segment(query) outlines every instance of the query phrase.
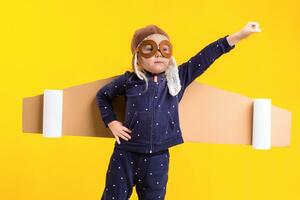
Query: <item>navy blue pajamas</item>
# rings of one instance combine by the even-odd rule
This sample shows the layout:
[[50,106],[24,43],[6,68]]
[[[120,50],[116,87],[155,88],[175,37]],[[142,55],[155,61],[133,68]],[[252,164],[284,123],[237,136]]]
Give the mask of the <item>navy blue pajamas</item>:
[[116,148],[114,148],[107,171],[106,176],[106,184],[102,196],[101,200],[125,200],[129,199],[132,193],[133,186],[136,186],[136,191],[140,200],[147,200],[164,199],[165,197],[168,178],[169,162],[169,149],[165,150],[154,153],[140,153],[123,150]]
[[164,199],[168,177],[169,159],[169,152],[168,148],[183,143],[183,139],[179,121],[178,105],[182,98],[186,88],[222,55],[232,50],[236,46],[230,46],[226,38],[228,34],[208,45],[187,61],[178,66],[178,71],[181,87],[180,92],[175,96],[171,96],[168,91],[167,82],[164,72],[157,74],[157,82],[154,82],[152,73],[145,70],[149,86],[148,90],[144,91],[145,85],[145,81],[138,78],[134,72],[127,71],[122,75],[117,77],[99,90],[96,97],[98,106],[101,112],[101,116],[104,123],[107,128],[109,123],[118,118],[114,112],[112,103],[114,98],[119,95],[124,95],[126,109],[125,114],[124,125],[131,130],[131,139],[127,141],[120,138],[120,145],[116,140],[114,151],[111,157],[108,170],[106,174],[106,185],[102,196],[102,200],[115,199],[122,200],[129,199],[134,185],[136,185],[136,190],[140,200],[145,200]]

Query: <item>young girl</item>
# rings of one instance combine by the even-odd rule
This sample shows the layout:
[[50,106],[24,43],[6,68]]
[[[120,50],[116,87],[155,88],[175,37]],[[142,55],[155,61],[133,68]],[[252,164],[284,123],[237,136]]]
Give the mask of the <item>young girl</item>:
[[[129,199],[132,193],[133,186],[135,186],[139,199],[144,200],[165,199],[166,187],[168,179],[169,161],[170,156],[168,148],[184,142],[182,136],[179,120],[178,105],[187,86],[207,69],[217,58],[233,49],[237,42],[255,32],[260,32],[258,23],[254,22],[249,22],[239,32],[220,38],[208,45],[186,62],[178,66],[172,54],[173,47],[170,41],[168,34],[156,25],[149,25],[139,29],[134,34],[131,43],[131,50],[133,55],[132,64],[133,72],[127,71],[119,76],[99,90],[96,97],[104,125],[110,129],[116,140],[106,175],[106,183],[101,200],[122,200]],[[112,101],[118,95],[124,95],[126,107],[124,126],[117,118],[113,110]]]

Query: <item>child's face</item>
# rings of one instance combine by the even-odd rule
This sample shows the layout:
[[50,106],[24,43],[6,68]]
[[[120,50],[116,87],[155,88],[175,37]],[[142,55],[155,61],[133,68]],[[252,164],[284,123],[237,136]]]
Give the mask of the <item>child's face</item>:
[[[170,59],[163,56],[160,51],[157,51],[152,57],[148,58],[146,58],[142,56],[138,53],[137,57],[138,61],[138,65],[142,67],[146,70],[153,73],[160,73],[165,71],[169,65]],[[149,39],[155,41],[157,45],[163,40],[167,40],[169,39],[165,36],[160,34],[152,34],[145,38],[144,40]]]

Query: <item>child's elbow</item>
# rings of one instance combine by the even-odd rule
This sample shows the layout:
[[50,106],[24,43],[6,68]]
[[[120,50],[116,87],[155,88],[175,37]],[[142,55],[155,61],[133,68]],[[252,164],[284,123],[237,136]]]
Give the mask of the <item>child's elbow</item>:
[[96,102],[99,107],[100,105],[100,103],[103,102],[103,98],[105,98],[103,89],[101,89],[97,92],[96,97]]

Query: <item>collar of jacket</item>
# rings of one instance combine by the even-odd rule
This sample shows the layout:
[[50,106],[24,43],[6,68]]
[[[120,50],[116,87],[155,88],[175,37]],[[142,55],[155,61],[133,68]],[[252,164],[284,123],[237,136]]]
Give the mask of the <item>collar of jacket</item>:
[[161,80],[164,80],[166,77],[165,72],[157,73],[157,74],[150,72],[146,70],[145,69],[146,75],[147,78],[151,78],[151,80],[153,80],[155,75],[157,75],[157,78]]

